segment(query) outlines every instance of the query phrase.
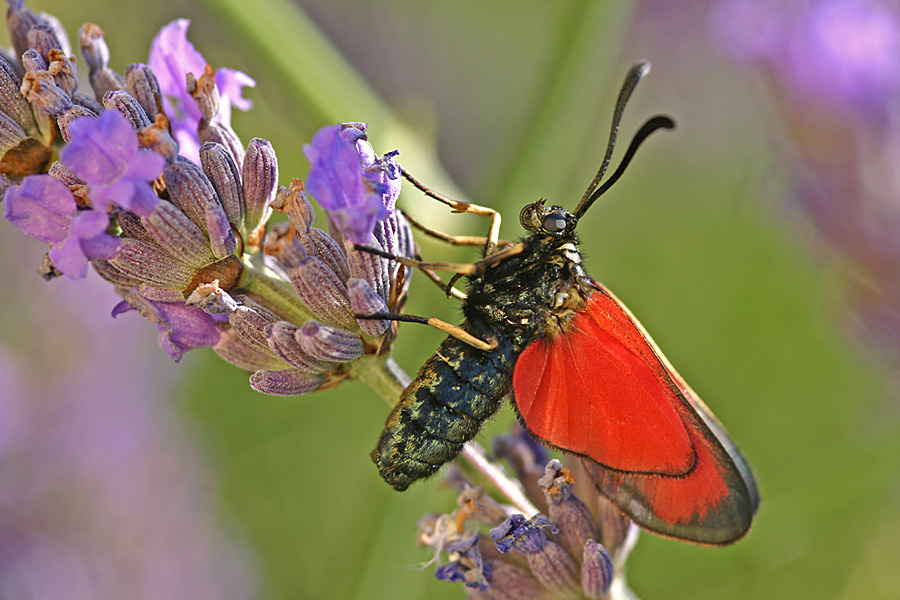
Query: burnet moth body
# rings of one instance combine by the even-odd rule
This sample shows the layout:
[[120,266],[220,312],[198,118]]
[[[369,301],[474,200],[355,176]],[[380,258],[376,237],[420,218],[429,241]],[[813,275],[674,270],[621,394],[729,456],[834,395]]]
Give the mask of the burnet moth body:
[[638,81],[649,71],[648,63],[639,63],[630,70],[619,96],[606,155],[596,177],[573,212],[541,201],[524,206],[519,221],[530,234],[518,242],[498,244],[499,219],[493,210],[444,198],[404,173],[415,186],[458,211],[493,216],[490,236],[467,241],[484,245],[484,259],[468,266],[406,260],[406,264],[426,270],[441,269],[468,276],[468,288],[461,304],[465,322],[458,327],[430,319],[385,314],[367,317],[423,322],[441,327],[450,334],[406,389],[388,419],[372,457],[385,481],[397,490],[405,490],[413,481],[429,476],[458,455],[508,394],[523,426],[544,445],[581,458],[596,488],[640,526],[662,535],[702,544],[729,544],[747,533],[760,499],[751,468],[719,422],[677,372],[637,320],[611,292],[588,275],[582,263],[576,226],[593,202],[618,179],[644,139],[659,128],[674,128],[673,120],[661,115],[649,119],[634,137],[619,168],[601,184],[610,161],[622,111]]

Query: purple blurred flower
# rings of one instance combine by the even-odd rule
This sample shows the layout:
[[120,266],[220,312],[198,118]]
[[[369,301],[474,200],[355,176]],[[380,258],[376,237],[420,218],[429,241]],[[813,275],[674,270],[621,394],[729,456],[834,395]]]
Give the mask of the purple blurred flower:
[[306,189],[328,213],[341,233],[353,243],[368,244],[376,222],[386,219],[393,211],[400,187],[400,167],[395,161],[396,153],[389,153],[380,159],[376,157],[365,137],[365,131],[354,126],[336,125],[321,128],[304,151],[311,165],[306,182]]
[[[207,61],[187,39],[187,30],[191,22],[186,19],[177,19],[162,28],[153,41],[148,62],[156,75],[164,98],[164,106],[171,122],[174,136],[180,145],[182,155],[199,163],[198,125],[202,114],[186,88],[186,74],[191,73],[198,78],[203,74]],[[253,102],[242,96],[244,86],[255,87],[255,81],[242,72],[220,67],[216,72],[215,81],[220,93],[218,112],[218,120],[230,125],[231,105],[243,110],[249,110]]]
[[161,348],[177,363],[186,351],[201,347],[213,347],[219,342],[220,334],[215,324],[220,321],[227,321],[227,316],[212,316],[195,306],[187,306],[183,303],[171,302],[160,302],[147,299],[135,292],[127,293],[127,298],[115,306],[112,312],[113,317],[131,310],[137,310],[141,315],[156,324],[158,332],[158,341]]
[[69,125],[71,140],[60,152],[61,161],[76,175],[88,184],[89,192],[95,207],[99,210],[105,210],[108,203],[112,203],[122,208],[144,216],[148,215],[159,201],[148,182],[157,178],[165,165],[165,159],[157,153],[140,149],[137,134],[125,117],[117,111],[108,110],[102,112],[98,119],[84,118],[77,119]]
[[25,178],[22,184],[8,189],[5,198],[5,217],[25,234],[50,244],[49,256],[55,267],[71,280],[85,277],[89,260],[111,258],[120,244],[116,238],[105,233],[110,220],[106,212],[91,210],[78,210],[75,200],[67,187],[52,177],[45,175],[35,175]]
[[826,102],[863,113],[874,110],[870,117],[883,120],[896,103],[896,95],[900,89],[900,14],[895,6],[871,0],[824,0],[803,3],[768,0],[725,0],[714,7],[711,16],[713,32],[724,47],[743,59],[762,61],[772,70],[783,87],[803,102]]

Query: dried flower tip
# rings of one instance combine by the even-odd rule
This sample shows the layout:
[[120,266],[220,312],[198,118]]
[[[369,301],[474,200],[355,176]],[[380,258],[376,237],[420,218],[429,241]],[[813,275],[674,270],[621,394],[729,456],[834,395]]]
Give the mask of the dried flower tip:
[[[355,314],[368,315],[389,312],[389,308],[381,296],[374,291],[367,281],[362,279],[350,278],[347,283],[347,287],[351,308]],[[391,323],[386,320],[358,319],[357,322],[361,329],[368,335],[378,338],[386,333]]]
[[135,130],[141,129],[150,126],[151,122],[143,108],[134,97],[123,90],[115,90],[106,93],[103,97],[102,104],[104,108],[117,111],[125,116]]
[[190,295],[185,302],[188,306],[197,306],[208,314],[215,315],[227,314],[238,310],[238,303],[225,291],[219,287],[219,280],[213,280],[212,282],[198,286]]
[[586,598],[595,599],[606,598],[613,580],[614,570],[612,559],[606,549],[600,544],[592,540],[588,540],[584,547],[581,574],[581,584],[583,593]]
[[171,135],[168,130],[168,121],[164,114],[157,114],[153,123],[148,126],[138,131],[139,144],[141,148],[150,149],[161,155],[169,163],[175,161],[178,156],[179,148],[178,144]]
[[507,510],[489,495],[480,487],[464,489],[457,498],[457,504],[460,508],[457,512],[457,522],[459,526],[470,518],[474,518],[481,524],[496,526],[509,517]]
[[291,282],[301,302],[318,318],[323,321],[345,329],[355,329],[357,325],[346,285],[334,271],[323,261],[314,257],[309,257],[306,261],[289,269],[288,274]]
[[315,221],[315,212],[306,194],[302,180],[293,178],[289,187],[279,186],[275,199],[270,203],[271,207],[283,213],[287,213],[290,220],[301,234],[310,230]]
[[263,245],[264,253],[276,258],[280,266],[285,269],[291,269],[307,261],[309,257],[305,247],[301,244],[291,223],[287,222],[280,222],[272,225],[265,237]]
[[202,116],[201,123],[201,128],[203,119],[208,123],[212,121],[219,111],[219,104],[220,98],[218,89],[215,82],[215,71],[207,64],[204,68],[204,73],[200,76],[199,81],[192,72],[187,74],[187,91],[195,101],[199,109]]
[[47,70],[28,70],[24,77],[21,90],[23,96],[38,109],[49,115],[57,115],[63,113],[73,105],[70,95],[56,84],[53,76]]
[[348,331],[311,320],[303,324],[297,333],[297,339],[305,351],[312,356],[321,360],[333,362],[349,362],[361,356],[363,351],[363,344],[361,339],[356,335]]
[[323,375],[314,375],[298,369],[286,369],[282,370],[261,370],[256,372],[250,377],[250,384],[253,389],[264,394],[280,396],[291,396],[304,394],[314,391],[320,387],[328,378]]

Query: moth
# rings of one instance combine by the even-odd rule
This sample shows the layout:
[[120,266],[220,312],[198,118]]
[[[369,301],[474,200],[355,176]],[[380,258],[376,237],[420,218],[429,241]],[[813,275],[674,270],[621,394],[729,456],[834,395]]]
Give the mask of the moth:
[[[733,542],[747,533],[760,500],[756,480],[747,462],[720,423],[678,373],[627,307],[584,270],[576,228],[590,206],[621,176],[641,142],[658,129],[675,127],[669,116],[653,116],[635,135],[618,169],[601,184],[611,158],[622,112],[637,82],[647,73],[650,64],[640,63],[631,68],[619,95],[606,155],[597,175],[573,212],[541,200],[523,207],[519,221],[529,235],[517,242],[498,244],[499,217],[490,209],[448,199],[403,173],[415,186],[459,212],[472,212],[493,217],[489,237],[447,241],[484,244],[483,259],[473,264],[428,263],[384,255],[414,267],[455,272],[455,279],[468,276],[468,287],[461,306],[466,321],[459,326],[419,317],[379,314],[365,317],[429,323],[450,333],[405,391],[389,416],[372,457],[385,481],[397,490],[405,490],[413,481],[430,476],[457,455],[508,395],[522,425],[543,444],[581,458],[596,488],[639,525],[658,534],[702,544],[721,545]],[[435,235],[448,237],[413,224]]]

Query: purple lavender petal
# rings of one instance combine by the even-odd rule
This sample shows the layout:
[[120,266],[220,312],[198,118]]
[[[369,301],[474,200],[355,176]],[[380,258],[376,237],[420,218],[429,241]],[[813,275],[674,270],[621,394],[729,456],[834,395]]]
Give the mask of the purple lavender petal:
[[[328,213],[340,231],[353,243],[363,243],[370,238],[375,222],[388,217],[396,199],[394,188],[381,182],[383,173],[380,167],[373,167],[374,155],[366,151],[360,152],[359,147],[368,148],[368,144],[362,138],[361,130],[336,125],[321,128],[304,150],[311,166],[306,182],[306,189]],[[376,175],[370,174],[367,167],[375,169]]]
[[[187,306],[182,302],[159,302],[147,299],[134,290],[126,294],[126,301],[142,315],[157,325],[159,344],[177,363],[186,351],[194,348],[215,346],[219,342],[220,333],[216,326],[217,322],[226,320],[227,317],[212,317],[196,306]],[[120,302],[113,310],[112,315],[114,317],[130,310]]]
[[68,188],[62,183],[47,175],[34,175],[25,178],[22,184],[8,189],[5,196],[5,218],[27,235],[48,243],[59,243],[68,237],[72,219],[77,209],[75,201]]
[[52,246],[49,255],[53,265],[67,277],[71,279],[80,279],[86,275],[89,259],[110,259],[118,246],[118,240],[104,232],[110,223],[108,213],[92,210],[78,212],[72,219],[69,235],[61,244]]
[[[186,19],[177,19],[163,27],[153,41],[148,62],[156,76],[162,93],[165,110],[170,119],[174,136],[180,147],[182,155],[199,164],[199,152],[198,127],[201,117],[200,110],[186,88],[186,74],[191,73],[199,78],[203,73],[207,62],[204,58],[187,39],[187,30],[191,22]],[[221,68],[216,73],[215,80],[220,92],[218,122],[229,124],[231,104],[243,110],[250,109],[250,101],[242,97],[242,87],[256,85],[254,80],[242,72]]]
[[70,141],[60,152],[61,161],[78,177],[88,184],[91,196],[99,207],[111,202],[127,210],[132,210],[139,214],[147,214],[159,202],[146,183],[157,178],[165,165],[165,159],[160,155],[140,148],[137,135],[126,118],[116,111],[105,111],[96,119],[77,119],[69,125]]

